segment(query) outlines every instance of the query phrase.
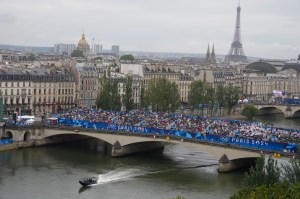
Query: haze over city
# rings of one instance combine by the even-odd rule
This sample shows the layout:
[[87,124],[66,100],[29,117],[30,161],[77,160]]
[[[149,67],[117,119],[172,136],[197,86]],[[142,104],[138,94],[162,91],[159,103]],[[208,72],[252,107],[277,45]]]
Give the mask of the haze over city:
[[[120,50],[193,53],[205,53],[208,43],[215,44],[216,53],[224,55],[228,53],[233,36],[236,17],[236,9],[238,5],[238,0],[192,0],[182,1],[178,0],[150,1],[128,0],[116,0],[112,1],[96,0],[85,1],[81,0],[70,0],[60,1],[56,0],[26,1],[16,0],[12,1],[0,0],[0,23],[1,27],[0,38],[0,44],[35,46],[52,46],[56,43],[72,43],[76,44],[84,30],[89,42],[92,43],[93,37],[95,42],[103,45],[104,49],[115,44],[121,46]],[[245,1],[241,0],[241,31],[243,47],[246,55],[255,57],[292,59],[298,57],[300,46],[300,40],[298,35],[300,31],[299,16],[300,0],[257,0]]]

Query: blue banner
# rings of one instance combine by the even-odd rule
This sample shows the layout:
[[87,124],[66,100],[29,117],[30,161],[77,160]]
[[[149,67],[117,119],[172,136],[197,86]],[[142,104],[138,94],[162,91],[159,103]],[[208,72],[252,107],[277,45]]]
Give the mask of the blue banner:
[[5,139],[0,139],[0,145],[7,144],[9,144],[13,143],[13,139],[12,138],[9,138]]
[[[82,120],[74,120],[70,118],[59,118],[58,120],[59,124],[69,126],[75,126],[87,128],[99,129],[104,130],[125,131],[139,133],[154,133],[170,135],[179,136],[179,137],[188,138],[200,139],[213,142],[235,145],[246,147],[256,148],[264,150],[269,150],[282,151],[287,149],[288,143],[275,142],[263,140],[258,140],[250,138],[246,138],[237,136],[236,137],[224,136],[209,134],[204,135],[199,132],[192,133],[187,131],[175,130],[174,129],[170,130],[144,127],[128,125],[119,125],[111,123],[101,122],[94,122]],[[296,148],[294,146],[294,152],[296,152]]]

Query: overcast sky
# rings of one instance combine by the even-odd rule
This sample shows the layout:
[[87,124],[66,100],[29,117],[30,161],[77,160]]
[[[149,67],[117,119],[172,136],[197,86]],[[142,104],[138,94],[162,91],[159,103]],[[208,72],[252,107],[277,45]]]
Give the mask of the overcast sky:
[[[72,43],[77,44],[84,30],[90,45],[94,39],[94,43],[102,44],[104,49],[110,49],[112,45],[119,45],[121,50],[163,52],[206,53],[208,43],[215,44],[215,50],[217,54],[227,54],[233,38],[238,0],[0,0],[0,44],[39,46],[52,46],[56,43]],[[300,0],[241,0],[241,31],[243,47],[246,55],[267,58],[283,58],[292,59],[297,57],[300,52]]]

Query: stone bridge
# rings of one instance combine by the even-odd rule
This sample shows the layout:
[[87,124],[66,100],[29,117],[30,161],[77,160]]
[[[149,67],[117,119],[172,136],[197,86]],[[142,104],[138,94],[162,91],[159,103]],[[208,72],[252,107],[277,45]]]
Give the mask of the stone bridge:
[[206,152],[217,159],[219,159],[219,172],[226,172],[230,171],[253,164],[261,152],[260,150],[245,148],[238,146],[233,146],[225,144],[215,143],[201,140],[189,139],[187,138],[183,140],[181,137],[164,135],[135,133],[128,132],[102,131],[91,129],[77,128],[77,129],[66,127],[44,127],[40,128],[34,127],[21,127],[17,128],[7,128],[4,133],[3,137],[8,137],[13,138],[14,144],[19,143],[19,146],[36,146],[54,143],[62,141],[64,142],[69,141],[73,141],[78,136],[82,138],[86,137],[95,138],[107,142],[112,146],[111,151],[111,156],[115,157],[120,156],[127,155],[153,149],[163,148],[165,144],[173,143],[174,144],[182,144]]
[[259,111],[259,115],[266,115],[275,113],[279,113],[279,112],[283,113],[286,119],[295,118],[300,117],[300,105],[294,105],[276,104],[257,104],[255,105]]

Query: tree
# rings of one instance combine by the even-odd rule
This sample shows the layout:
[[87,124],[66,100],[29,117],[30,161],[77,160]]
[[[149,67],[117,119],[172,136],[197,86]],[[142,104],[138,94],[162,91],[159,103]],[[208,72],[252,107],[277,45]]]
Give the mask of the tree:
[[197,81],[193,81],[191,84],[191,88],[188,97],[189,103],[194,107],[198,106],[200,104],[204,104],[205,100],[205,94],[204,96],[205,90],[205,83],[203,81],[199,80]]
[[73,49],[73,52],[71,54],[72,57],[85,57],[83,55],[83,51],[75,49],[74,51]]
[[231,85],[225,87],[225,98],[226,106],[228,110],[227,114],[230,115],[231,113],[232,108],[236,105],[237,105],[238,101],[238,88],[235,87]]
[[144,86],[142,86],[141,89],[140,99],[141,101],[141,108],[143,108],[147,109],[149,107],[147,107],[149,103],[148,102]]
[[164,77],[163,78],[151,79],[149,83],[148,87],[143,98],[144,101],[145,99],[146,104],[150,105],[151,104],[155,111],[165,111],[169,109],[174,110],[178,108],[180,103],[180,97],[178,87],[175,83],[172,83]]
[[[299,182],[300,184],[300,155],[298,152],[298,156],[295,158],[290,160],[289,164],[282,164],[283,171],[284,175],[283,174],[285,180],[290,183],[294,183]],[[297,150],[299,153],[299,146]]]
[[135,58],[134,57],[132,54],[124,54],[126,55],[122,55],[120,58],[120,60],[121,60],[128,61],[126,60],[130,61],[134,61]]
[[291,185],[285,182],[279,182],[281,183],[277,183],[269,185],[263,185],[256,187],[252,189],[242,189],[231,197],[231,199],[278,199],[276,198],[285,199],[296,199],[300,198],[300,183],[298,183]]
[[119,111],[121,108],[121,97],[118,91],[118,83],[114,81],[115,82],[112,82],[110,74],[110,69],[109,67],[106,77],[106,72],[100,80],[100,91],[97,97],[96,102],[97,108],[101,108],[105,110],[112,110]]
[[174,82],[172,82],[171,85],[169,92],[170,99],[168,103],[170,103],[167,105],[169,105],[168,109],[170,109],[173,113],[180,105],[180,96],[178,87],[176,83]]
[[256,160],[256,162],[255,166],[250,168],[249,172],[246,172],[246,173],[242,182],[242,186],[246,188],[251,188],[263,185],[268,185],[273,184],[279,182],[280,174],[280,170],[277,164],[277,161],[274,160],[272,156],[269,156],[268,161],[267,159],[267,164],[265,166],[265,158],[266,157],[262,156]]
[[216,99],[219,105],[220,114],[221,116],[221,109],[223,106],[224,108],[226,104],[225,97],[225,87],[222,85],[218,85],[216,91]]
[[123,104],[125,107],[127,112],[128,111],[134,109],[134,104],[133,95],[132,84],[133,80],[131,76],[127,76],[125,84],[125,94],[123,94],[122,99]]
[[254,116],[258,113],[258,110],[255,106],[251,105],[246,105],[243,109],[241,113],[244,117],[245,116],[250,120],[252,120]]

